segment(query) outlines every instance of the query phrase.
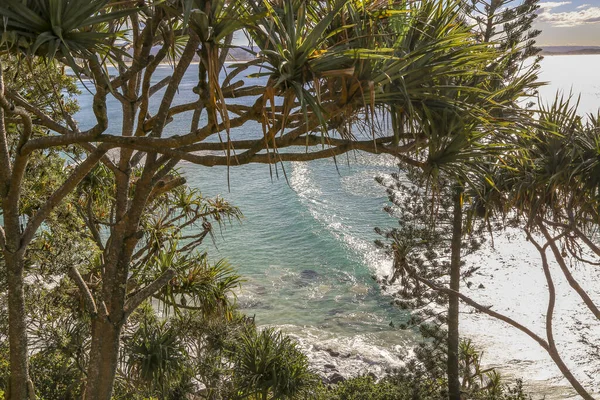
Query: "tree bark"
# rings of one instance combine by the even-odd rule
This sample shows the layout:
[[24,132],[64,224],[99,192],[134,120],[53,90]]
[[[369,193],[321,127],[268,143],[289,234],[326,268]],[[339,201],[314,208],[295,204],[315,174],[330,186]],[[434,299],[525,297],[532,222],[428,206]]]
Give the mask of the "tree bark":
[[31,385],[29,380],[28,359],[28,343],[27,339],[23,271],[23,260],[20,252],[15,254],[5,251],[5,263],[7,270],[9,323],[10,374],[10,400],[26,400],[30,398],[28,392]]
[[[449,295],[448,318],[448,336],[447,365],[448,391],[450,400],[460,400],[459,347],[459,297],[453,294]],[[452,291],[458,293],[460,290],[460,275],[462,227],[462,188],[457,187],[454,195],[453,218],[453,227],[451,243],[450,287]]]
[[86,387],[83,397],[84,400],[111,400],[116,372],[118,365],[119,343],[122,325],[113,323],[106,317],[100,317],[93,318],[92,327],[92,339]]

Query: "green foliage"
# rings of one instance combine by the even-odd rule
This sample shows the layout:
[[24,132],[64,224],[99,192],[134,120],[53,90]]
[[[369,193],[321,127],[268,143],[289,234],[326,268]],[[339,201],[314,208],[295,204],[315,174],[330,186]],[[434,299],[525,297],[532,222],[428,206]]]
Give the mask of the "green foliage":
[[363,376],[344,381],[328,391],[321,395],[321,399],[340,400],[388,400],[407,399],[408,393],[400,386],[386,379],[377,382],[370,376]]
[[177,399],[181,392],[187,393],[192,391],[194,386],[191,381],[192,373],[189,363],[189,356],[183,342],[183,338],[177,328],[168,320],[160,321],[148,311],[131,335],[124,338],[123,355],[125,368],[124,372],[128,378],[125,384],[133,388],[136,395],[155,396],[166,399]]
[[[6,55],[0,58],[4,69],[4,74],[11,78],[6,80],[7,90],[36,107],[46,115],[60,122],[69,122],[71,117],[79,108],[73,97],[78,94],[74,79],[65,75],[56,62],[47,62],[40,60],[19,60],[14,57]],[[47,222],[39,232],[27,253],[26,267],[35,266],[41,273],[38,277],[64,273],[70,267],[86,264],[97,255],[93,244],[79,233],[86,227],[75,211],[75,199],[69,195],[48,217]],[[65,180],[74,164],[81,160],[82,150],[74,146],[67,146],[62,148],[51,148],[36,152],[30,157],[25,170],[25,175],[33,178],[25,180],[21,186],[21,195],[19,204],[20,212],[25,218],[33,217]],[[15,124],[7,124],[9,147],[13,150],[18,147],[20,128]],[[41,138],[49,135],[47,129],[34,125],[31,138]]]
[[49,59],[60,58],[76,71],[80,70],[74,59],[81,58],[90,58],[108,54],[115,48],[108,44],[121,36],[117,31],[120,27],[121,23],[120,19],[134,11],[130,9],[120,10],[112,10],[108,0],[60,0],[56,1],[46,0],[5,0],[0,8],[0,15],[4,16],[0,22],[0,27],[3,31],[0,43],[17,49],[31,56],[38,56]]
[[177,331],[165,321],[149,321],[145,319],[140,325],[131,338],[126,338],[123,351],[127,354],[127,363],[126,373],[133,379],[137,379],[151,388],[158,390],[164,394],[167,387],[174,378],[172,371],[183,368],[185,350],[181,342]]
[[279,399],[290,399],[310,393],[317,379],[314,373],[309,370],[307,358],[297,347],[293,340],[272,328],[266,328],[258,331],[251,329],[244,332],[239,339],[239,345],[235,348],[233,356],[234,368],[233,380],[242,398],[252,395],[257,399],[266,400],[270,398]]
[[[392,375],[376,381],[372,376],[362,376],[350,379],[328,388],[321,387],[315,399],[322,400],[439,400],[447,397],[444,377],[429,377],[413,365],[412,365]],[[522,383],[519,379],[513,384],[507,384],[497,374],[491,387],[471,392],[465,392],[467,398],[475,400],[532,400],[523,389]]]
[[83,372],[73,359],[63,352],[57,350],[53,352],[46,351],[34,354],[30,359],[30,372],[32,381],[35,382],[35,388],[40,399],[48,400],[73,400],[78,399],[81,392],[81,385],[83,376]]

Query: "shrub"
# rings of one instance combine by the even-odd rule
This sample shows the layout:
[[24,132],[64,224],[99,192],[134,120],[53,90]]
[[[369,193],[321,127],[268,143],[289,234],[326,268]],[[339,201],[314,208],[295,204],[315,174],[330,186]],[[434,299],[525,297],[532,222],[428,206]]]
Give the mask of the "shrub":
[[234,364],[233,375],[234,384],[241,396],[248,396],[253,395],[257,399],[265,400],[269,398],[284,399],[291,399],[300,396],[308,396],[318,380],[315,374],[309,370],[307,357],[298,349],[294,341],[280,332],[268,327],[259,332],[255,329],[248,329],[241,335],[238,347],[234,350],[233,359]]

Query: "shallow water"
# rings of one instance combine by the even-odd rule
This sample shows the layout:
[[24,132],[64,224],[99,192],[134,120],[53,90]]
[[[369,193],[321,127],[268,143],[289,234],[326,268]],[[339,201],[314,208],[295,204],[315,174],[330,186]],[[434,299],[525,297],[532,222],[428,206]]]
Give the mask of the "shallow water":
[[[244,312],[255,317],[258,324],[277,326],[293,335],[308,352],[316,368],[332,363],[344,374],[383,370],[401,364],[415,338],[412,333],[395,329],[407,316],[390,305],[390,297],[381,292],[372,277],[389,274],[391,265],[373,245],[375,238],[374,227],[390,227],[395,223],[382,209],[386,202],[384,190],[373,179],[396,170],[394,159],[357,153],[338,158],[336,165],[332,159],[305,163],[287,163],[272,170],[263,165],[251,165],[232,168],[229,172],[230,186],[228,190],[228,170],[223,167],[205,168],[182,162],[181,169],[191,186],[199,188],[205,196],[221,196],[240,207],[245,216],[241,224],[226,226],[217,237],[216,247],[205,243],[212,259],[227,258],[247,280],[238,294],[239,305]],[[465,313],[462,320],[466,331],[479,338],[478,344],[487,349],[485,359],[492,364],[509,364],[507,373],[539,381],[538,390],[550,393],[550,398],[565,398],[567,394],[553,385],[563,385],[553,367],[530,340],[508,332],[506,327]],[[539,91],[542,99],[552,99],[556,90],[581,92],[581,110],[589,113],[600,105],[600,78],[596,75],[600,64],[600,56],[553,56],[543,60],[541,79],[551,83]],[[509,272],[519,273],[519,262],[512,262],[496,280],[498,288],[490,290],[491,295],[505,292],[513,277]],[[185,78],[176,103],[184,103],[192,99],[193,73]],[[81,108],[80,121],[91,121],[90,96],[84,92],[80,97]],[[245,137],[258,137],[262,132],[257,124],[247,124],[235,131]],[[178,117],[168,128],[168,134],[183,133],[189,114]],[[516,309],[528,309],[528,301],[535,302],[542,293],[525,291]],[[497,265],[489,259],[498,256],[489,251],[485,257],[485,265]],[[169,73],[169,67],[162,66],[156,80]],[[115,118],[110,127],[119,127],[118,113],[111,113]],[[509,303],[518,297],[508,295],[501,300]],[[527,257],[528,250],[522,250],[519,257]],[[487,284],[486,275],[480,275],[481,282]]]

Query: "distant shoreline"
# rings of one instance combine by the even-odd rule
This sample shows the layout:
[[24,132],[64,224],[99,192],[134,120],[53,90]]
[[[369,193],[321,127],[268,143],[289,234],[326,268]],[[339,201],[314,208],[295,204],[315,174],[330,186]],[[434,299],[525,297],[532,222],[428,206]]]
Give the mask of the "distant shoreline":
[[600,55],[600,51],[598,52],[545,52],[543,51],[539,54],[545,57],[548,56],[566,56],[585,55]]
[[600,46],[539,46],[542,50],[540,54],[543,56],[564,55],[596,55],[600,54]]

